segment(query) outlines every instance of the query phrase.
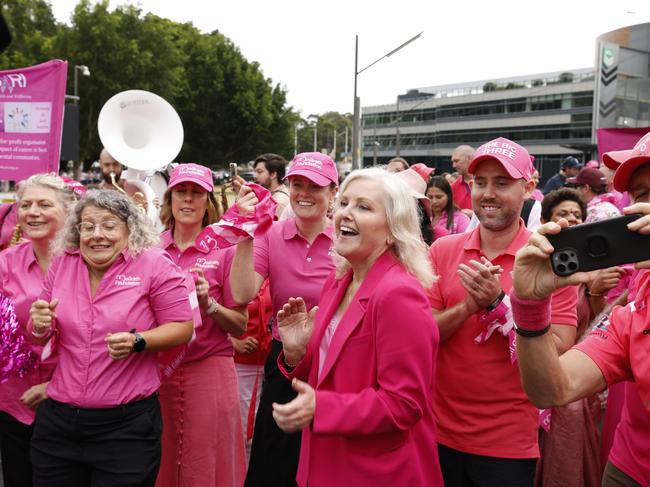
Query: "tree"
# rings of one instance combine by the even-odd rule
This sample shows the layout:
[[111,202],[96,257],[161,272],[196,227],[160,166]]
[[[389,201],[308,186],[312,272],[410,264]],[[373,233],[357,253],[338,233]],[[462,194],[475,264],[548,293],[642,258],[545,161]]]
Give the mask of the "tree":
[[0,57],[0,67],[5,69],[28,66],[56,57],[69,61],[68,86],[72,86],[75,65],[86,65],[91,69],[92,77],[79,79],[78,92],[80,99],[80,148],[83,159],[96,159],[102,146],[97,133],[97,119],[102,106],[113,94],[130,89],[143,89],[160,95],[176,108],[184,124],[185,140],[179,159],[213,165],[224,165],[230,160],[242,161],[251,159],[261,152],[276,152],[289,155],[292,151],[294,128],[300,117],[287,105],[286,90],[265,77],[258,63],[247,61],[236,46],[218,31],[203,35],[190,23],[183,24],[148,14],[133,6],[121,6],[110,12],[108,0],[91,4],[89,0],[80,0],[75,8],[70,25],[56,23],[46,0],[8,0],[1,6],[14,34],[14,42],[8,51]]
[[53,46],[59,27],[52,13],[49,3],[43,0],[4,0],[1,7],[2,13],[12,33],[12,43],[0,56],[0,69],[14,69],[37,64],[52,58],[54,54]]

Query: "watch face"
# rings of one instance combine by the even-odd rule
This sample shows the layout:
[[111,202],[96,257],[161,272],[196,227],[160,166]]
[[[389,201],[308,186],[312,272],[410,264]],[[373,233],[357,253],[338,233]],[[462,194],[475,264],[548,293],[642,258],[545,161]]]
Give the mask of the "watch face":
[[146,343],[145,339],[138,333],[134,333],[136,339],[133,347],[133,351],[136,352],[141,352],[145,349]]

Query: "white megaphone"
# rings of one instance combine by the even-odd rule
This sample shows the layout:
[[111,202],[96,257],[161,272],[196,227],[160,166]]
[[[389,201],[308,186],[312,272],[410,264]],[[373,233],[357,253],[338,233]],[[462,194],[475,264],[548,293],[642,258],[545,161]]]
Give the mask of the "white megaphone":
[[156,169],[166,166],[174,160],[182,148],[184,136],[183,126],[179,116],[174,109],[165,99],[151,92],[140,90],[128,90],[119,93],[110,98],[101,109],[98,120],[98,131],[101,142],[113,158],[129,168],[125,178],[143,193],[147,202],[147,215],[154,223],[158,223],[158,211],[152,201],[156,195],[145,180]]

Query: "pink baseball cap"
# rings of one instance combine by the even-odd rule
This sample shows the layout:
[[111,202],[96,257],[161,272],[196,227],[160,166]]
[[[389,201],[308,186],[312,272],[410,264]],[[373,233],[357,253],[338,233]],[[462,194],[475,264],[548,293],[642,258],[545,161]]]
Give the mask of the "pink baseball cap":
[[630,179],[635,170],[646,163],[650,162],[650,132],[641,138],[630,152],[629,156],[616,170],[613,181],[614,188],[619,191],[623,192],[629,190]]
[[425,182],[428,182],[431,175],[435,170],[435,168],[429,167],[422,163],[417,163],[410,166],[410,169],[414,170]]
[[479,163],[486,160],[495,160],[499,162],[510,176],[515,179],[523,179],[527,181],[531,180],[534,170],[529,153],[524,147],[503,137],[499,137],[479,147],[476,151],[474,157],[470,163],[468,170],[469,174],[474,174]]
[[85,194],[88,189],[83,185],[77,181],[73,179],[68,177],[62,176],[61,179],[65,182],[66,186],[74,192],[78,198],[82,198]]
[[629,158],[632,151],[630,148],[626,150],[610,151],[603,154],[602,159],[605,166],[615,171],[623,162]]
[[294,176],[303,176],[315,183],[317,185],[323,187],[333,183],[338,187],[339,183],[338,178],[338,173],[334,161],[328,156],[324,154],[316,152],[298,153],[293,159],[286,174],[284,179]]
[[599,161],[595,160],[589,160],[585,165],[584,167],[587,168],[599,169],[600,165]]
[[411,167],[408,169],[394,173],[393,176],[398,178],[405,182],[409,188],[411,195],[417,199],[422,201],[428,217],[431,218],[431,207],[429,198],[424,194],[426,190],[427,184],[422,178],[420,174]]
[[213,181],[212,171],[208,168],[204,166],[192,163],[188,163],[184,164],[181,164],[175,167],[172,172],[168,186],[168,190],[179,184],[186,182],[193,182],[209,192],[213,191],[214,186]]

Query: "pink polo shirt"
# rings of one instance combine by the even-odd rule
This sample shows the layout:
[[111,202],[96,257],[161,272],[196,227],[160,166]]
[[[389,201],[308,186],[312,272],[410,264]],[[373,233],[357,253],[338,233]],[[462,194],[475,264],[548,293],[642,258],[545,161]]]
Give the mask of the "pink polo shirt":
[[[469,317],[450,338],[440,344],[438,354],[437,391],[434,397],[434,410],[438,420],[438,441],[445,446],[471,454],[504,458],[532,458],[538,456],[538,411],[529,401],[521,385],[517,364],[511,364],[508,338],[496,333],[483,343],[476,344],[474,340],[486,327],[478,320],[478,313]],[[481,261],[480,226],[472,231],[448,236],[434,242],[429,254],[438,278],[432,287],[429,298],[433,309],[442,310],[450,308],[465,299],[466,293],[456,272],[459,265],[474,260]],[[576,287],[567,287],[553,293],[551,323],[573,326],[577,324],[576,310],[577,292]],[[491,261],[504,269],[500,279],[501,288],[507,292],[512,288],[512,271],[516,252],[525,245],[530,234],[520,218],[518,233],[505,251]]]
[[[172,231],[165,231],[161,236],[161,246],[178,266],[185,272],[192,268],[200,268],[209,284],[209,294],[221,305],[227,308],[238,306],[234,301],[230,292],[229,277],[235,247],[224,249],[215,249],[206,251],[193,245],[181,251],[173,240]],[[202,326],[196,329],[196,337],[190,344],[183,362],[189,362],[202,359],[213,355],[226,356],[233,356],[234,350],[226,332],[219,326],[213,318],[201,310]]]
[[[40,295],[44,278],[34,254],[31,242],[28,241],[0,252],[0,291],[12,300],[15,310],[17,319],[28,339],[26,328],[30,316],[29,312],[31,305]],[[49,380],[56,361],[52,358],[41,364],[28,375],[23,378],[12,378],[0,385],[0,409],[25,424],[31,424],[34,419],[34,412],[20,402],[21,395],[32,386]],[[36,354],[40,356],[41,347],[33,347]]]
[[51,263],[40,298],[49,301],[55,298],[60,299],[56,311],[56,324],[58,335],[56,351],[59,361],[48,388],[48,394],[52,399],[84,408],[103,408],[116,406],[147,397],[156,391],[160,384],[157,354],[149,352],[133,353],[123,360],[112,360],[104,340],[107,334],[128,331],[133,328],[143,332],[169,322],[193,320],[184,275],[161,248],[150,248],[133,257],[126,248],[105,273],[94,296],[91,295],[88,269],[78,249],[70,249]]
[[454,203],[461,209],[466,209],[473,210],[471,195],[471,189],[469,185],[465,180],[463,176],[459,176],[451,185],[452,192]]
[[[595,326],[587,339],[573,347],[589,356],[600,369],[609,386],[622,381],[633,381],[629,352],[630,337],[636,320],[642,320],[645,324],[642,328],[647,328],[648,318],[648,307],[633,311],[634,307],[629,304],[624,307],[615,307],[608,321],[602,322]],[[636,383],[625,383],[625,400],[608,459],[618,468],[642,485],[650,485],[650,415],[644,407]],[[641,299],[647,298],[641,295]]]
[[273,309],[273,317],[272,331],[274,339],[280,340],[275,316],[290,297],[302,297],[305,301],[308,310],[317,305],[322,287],[326,279],[335,267],[333,260],[333,241],[334,225],[329,225],[310,243],[299,233],[294,217],[286,220],[274,222],[270,230],[261,237],[254,240],[254,259],[255,271],[264,278],[269,278]]

